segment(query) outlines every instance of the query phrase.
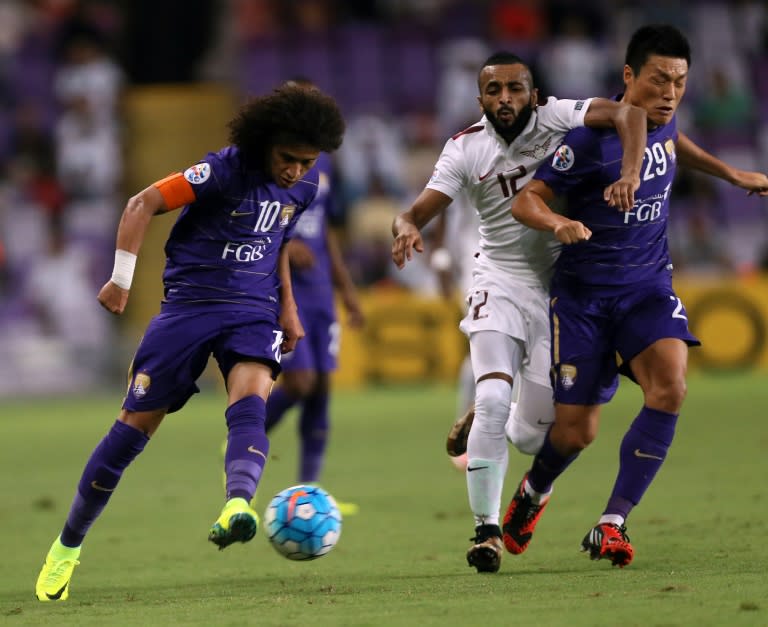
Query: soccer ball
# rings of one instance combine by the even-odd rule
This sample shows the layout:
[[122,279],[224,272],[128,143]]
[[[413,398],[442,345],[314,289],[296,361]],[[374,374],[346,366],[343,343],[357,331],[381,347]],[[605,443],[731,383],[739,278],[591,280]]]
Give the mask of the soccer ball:
[[279,553],[292,560],[312,560],[328,553],[336,544],[340,536],[342,519],[335,500],[324,490],[318,486],[296,485],[283,490],[273,497],[267,508],[264,516],[266,533],[271,544]]

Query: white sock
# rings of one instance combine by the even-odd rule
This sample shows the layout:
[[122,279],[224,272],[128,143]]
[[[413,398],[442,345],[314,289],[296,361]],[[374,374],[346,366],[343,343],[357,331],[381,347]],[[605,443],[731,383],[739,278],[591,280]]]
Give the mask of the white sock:
[[474,515],[476,525],[485,524],[499,524],[499,514],[504,475],[503,464],[498,461],[475,458],[471,458],[468,463],[466,475],[470,507]]
[[599,518],[598,524],[608,523],[613,524],[620,527],[625,523],[625,519],[623,516],[616,514],[604,514]]
[[528,480],[526,478],[523,488],[526,493],[531,497],[531,501],[535,504],[539,504],[543,501],[547,500],[551,494],[553,490],[552,486],[549,491],[545,492],[538,492],[534,490]]

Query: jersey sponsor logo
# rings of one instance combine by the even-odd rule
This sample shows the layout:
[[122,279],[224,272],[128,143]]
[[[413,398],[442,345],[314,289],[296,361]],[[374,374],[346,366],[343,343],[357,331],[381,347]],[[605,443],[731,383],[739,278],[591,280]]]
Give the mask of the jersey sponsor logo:
[[569,364],[562,364],[559,369],[560,377],[560,383],[565,390],[570,390],[575,384],[578,372],[576,366]]
[[664,204],[669,195],[671,184],[668,184],[662,193],[655,194],[646,198],[637,200],[631,210],[624,213],[624,223],[628,225],[631,221],[640,222],[652,222],[661,218]]
[[145,373],[140,373],[135,376],[132,388],[132,393],[137,400],[144,398],[148,392],[151,385],[151,379],[149,375]]
[[211,166],[206,162],[202,162],[190,167],[184,172],[184,178],[189,182],[193,184],[201,184],[209,179],[211,172]]
[[586,101],[580,100],[578,101],[577,101],[574,107],[575,112],[576,111],[580,111],[584,106]]
[[569,145],[563,144],[555,151],[552,162],[553,169],[560,171],[566,171],[574,165],[575,161],[575,156],[573,151]]
[[281,207],[280,220],[280,227],[287,227],[296,211],[296,205],[284,205]]
[[439,172],[437,168],[435,168],[429,180],[429,182],[433,182],[438,179]]
[[266,247],[264,244],[231,242],[227,242],[224,247],[221,258],[225,260],[230,259],[237,262],[245,263],[258,261],[264,258],[264,254]]
[[549,153],[549,149],[552,141],[552,137],[550,137],[542,144],[535,144],[532,149],[521,150],[521,154],[530,158],[538,160],[543,159]]

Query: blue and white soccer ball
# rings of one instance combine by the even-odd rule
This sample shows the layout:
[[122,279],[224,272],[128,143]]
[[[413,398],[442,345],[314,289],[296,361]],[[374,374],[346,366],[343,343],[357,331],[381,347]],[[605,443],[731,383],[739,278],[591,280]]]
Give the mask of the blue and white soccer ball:
[[333,497],[320,487],[307,485],[297,485],[288,488],[275,495],[267,507],[264,518],[266,533],[271,544],[279,553],[292,560],[312,560],[328,553],[336,544],[340,536],[342,520],[338,507]]

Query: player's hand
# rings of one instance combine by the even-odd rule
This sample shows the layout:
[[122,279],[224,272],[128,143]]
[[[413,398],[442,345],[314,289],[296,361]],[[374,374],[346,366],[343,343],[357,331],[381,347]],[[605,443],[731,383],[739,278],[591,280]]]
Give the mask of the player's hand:
[[756,194],[763,196],[768,196],[768,176],[759,172],[752,172],[740,170],[736,170],[735,173],[733,183],[742,188],[748,190],[748,195]]
[[639,177],[628,177],[622,176],[620,179],[605,188],[604,193],[604,199],[609,206],[618,208],[621,211],[630,211],[634,205],[634,194],[640,186],[640,182]]
[[283,331],[283,340],[281,344],[281,353],[285,354],[294,350],[299,340],[305,336],[305,331],[298,315],[298,309],[295,307],[283,307],[280,314],[279,323]]
[[309,246],[305,242],[295,239],[291,239],[286,245],[290,266],[297,269],[305,269],[310,268],[315,265],[315,256]]
[[106,309],[112,313],[118,315],[123,313],[128,302],[129,291],[119,287],[110,280],[102,287],[98,294],[97,298],[100,304]]
[[563,244],[573,244],[590,239],[592,232],[582,223],[577,221],[569,220],[558,225],[554,230],[555,237]]
[[392,259],[398,269],[402,269],[407,261],[411,261],[414,250],[419,253],[423,253],[424,246],[420,231],[412,224],[404,224],[394,240],[392,247]]
[[365,323],[365,317],[356,294],[351,293],[349,294],[343,294],[342,298],[347,314],[347,323],[351,328],[358,329],[363,327]]

